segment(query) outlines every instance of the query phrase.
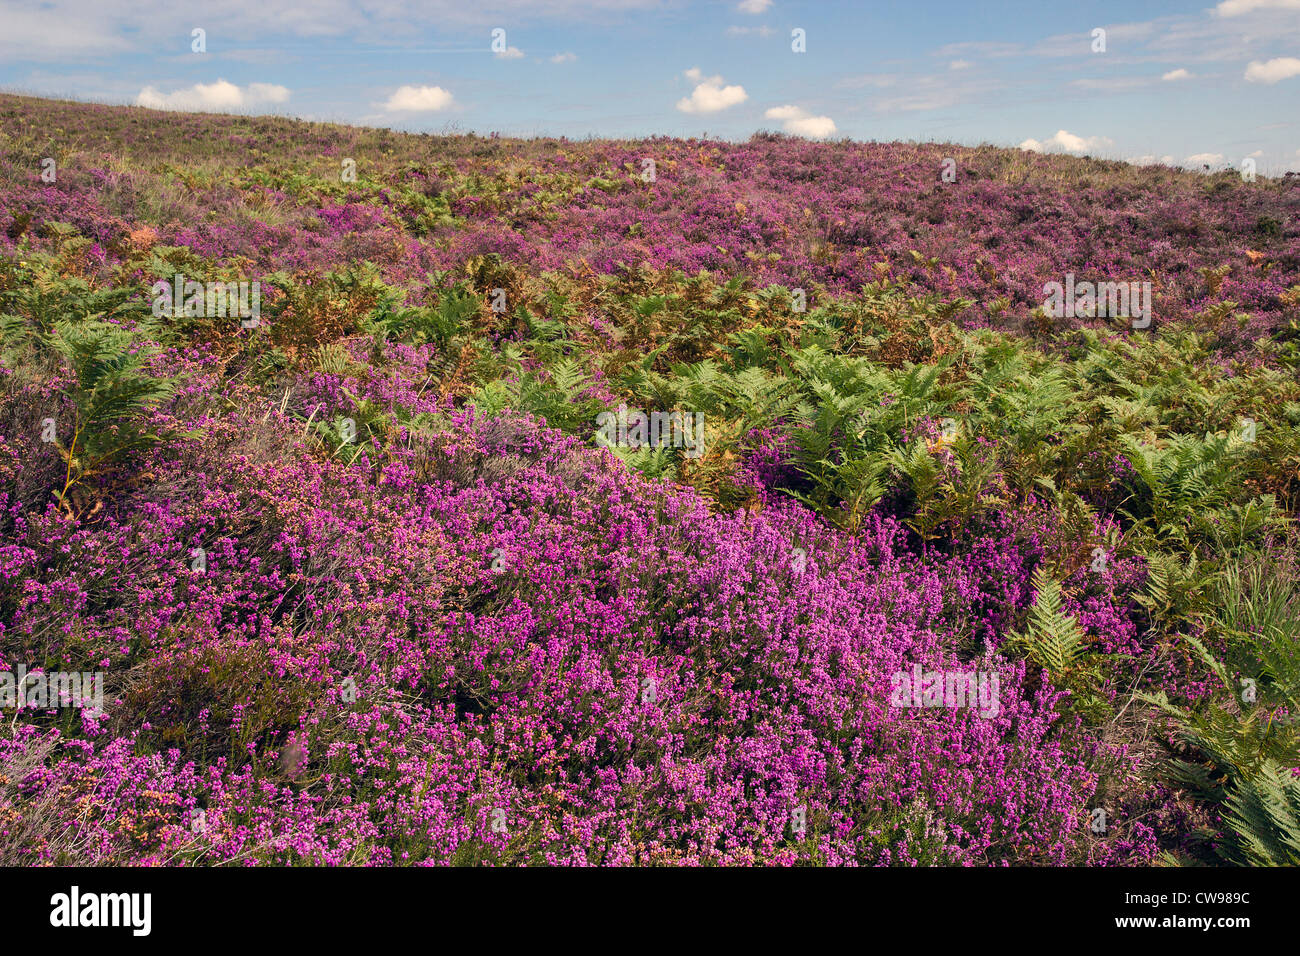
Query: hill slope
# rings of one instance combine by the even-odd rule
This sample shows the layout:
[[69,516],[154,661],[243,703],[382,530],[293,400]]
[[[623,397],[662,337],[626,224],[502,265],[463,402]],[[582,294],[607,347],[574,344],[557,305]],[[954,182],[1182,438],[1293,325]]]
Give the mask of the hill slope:
[[[8,862],[991,863],[1293,862],[1300,817],[1296,572],[1293,520],[1300,488],[1300,237],[1296,181],[1211,176],[985,148],[787,140],[588,142],[414,136],[272,119],[177,114],[0,96],[0,672],[102,675],[99,707],[32,694],[0,733],[0,859]],[[1043,314],[1044,284],[1150,281],[1152,318]]]

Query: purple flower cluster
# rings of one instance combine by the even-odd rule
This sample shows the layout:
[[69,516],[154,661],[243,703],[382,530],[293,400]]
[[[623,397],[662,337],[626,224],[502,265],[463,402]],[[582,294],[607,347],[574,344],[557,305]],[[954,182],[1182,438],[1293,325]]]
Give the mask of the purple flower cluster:
[[[13,542],[3,549],[4,648],[25,648],[26,662],[104,668],[109,707],[81,728],[39,719],[0,743],[0,840],[22,832],[30,860],[165,863],[184,858],[232,862],[795,863],[1064,863],[1088,855],[1086,822],[1096,741],[1059,712],[1060,693],[996,651],[998,639],[1026,592],[1032,558],[1009,539],[989,538],[952,557],[910,555],[900,525],[877,518],[857,537],[831,530],[794,504],[717,515],[691,490],[640,478],[613,459],[526,418],[441,408],[418,394],[419,350],[390,346],[391,359],[365,383],[347,383],[389,409],[435,412],[436,422],[356,468],[321,458],[300,428],[263,403],[229,416],[187,420],[206,434],[156,451],[146,466],[155,479],[123,496],[97,521],[74,526],[56,512],[9,511]],[[1000,707],[991,720],[969,710],[890,707],[890,676],[919,662],[926,670],[979,667],[1000,674]],[[4,813],[18,798],[54,821],[36,838]],[[300,384],[307,404],[342,399],[341,383],[322,374]],[[174,406],[186,407],[218,382],[199,364]],[[41,451],[6,435],[0,469]],[[1091,612],[1100,628],[1113,626],[1101,594]],[[203,571],[191,569],[193,548],[207,555]]]

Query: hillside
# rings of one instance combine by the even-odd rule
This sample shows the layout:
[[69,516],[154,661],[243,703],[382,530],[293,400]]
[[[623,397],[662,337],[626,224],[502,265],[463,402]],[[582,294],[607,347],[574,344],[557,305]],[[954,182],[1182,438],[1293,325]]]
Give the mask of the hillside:
[[[1300,863],[1298,510],[1300,493],[1300,179],[1198,173],[988,147],[791,139],[594,141],[415,135],[281,119],[164,112],[0,95],[0,862],[10,863],[1019,864]],[[101,676],[97,707],[46,696],[11,707],[2,694],[55,673]],[[1134,296],[1118,315],[1102,293],[1049,314],[1049,284],[1121,283]]]

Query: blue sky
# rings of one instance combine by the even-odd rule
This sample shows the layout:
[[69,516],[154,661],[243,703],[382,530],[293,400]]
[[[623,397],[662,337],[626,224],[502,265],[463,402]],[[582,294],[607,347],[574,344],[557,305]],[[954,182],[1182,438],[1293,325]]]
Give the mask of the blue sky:
[[[779,0],[428,0],[414,3],[397,0],[220,0],[216,2],[79,0],[18,4],[0,0],[0,86],[7,91],[167,108],[278,114],[413,130],[584,136],[701,135],[743,139],[763,128],[812,137],[982,142],[1128,159],[1237,165],[1253,157],[1262,173],[1300,167],[1300,0],[1072,2],[1049,0],[872,0],[858,3]],[[194,28],[205,30],[206,53],[192,52]],[[806,36],[806,52],[791,50],[795,28]],[[1105,52],[1093,51],[1095,29],[1105,30]]]

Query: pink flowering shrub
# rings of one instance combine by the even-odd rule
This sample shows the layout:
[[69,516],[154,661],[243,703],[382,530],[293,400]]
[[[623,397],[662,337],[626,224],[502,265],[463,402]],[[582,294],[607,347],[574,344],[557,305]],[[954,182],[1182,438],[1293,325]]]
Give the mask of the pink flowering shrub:
[[[976,863],[1078,860],[1090,784],[1078,731],[1058,715],[1059,695],[1016,663],[981,650],[979,661],[1000,674],[1000,714],[990,721],[964,710],[891,708],[889,675],[918,663],[933,671],[969,664],[945,620],[980,613],[979,585],[945,588],[946,564],[908,557],[897,524],[882,521],[856,540],[825,528],[797,506],[717,516],[695,494],[628,475],[610,457],[522,418],[483,419],[457,410],[420,444],[367,472],[315,459],[276,413],[208,422],[204,440],[161,450],[147,466],[156,478],[90,528],[73,528],[53,509],[16,519],[4,603],[15,610],[5,628],[6,666],[17,648],[42,648],[47,664],[106,667],[115,707],[93,727],[38,720],[3,745],[7,792],[61,815],[57,834],[5,851],[20,860],[158,862],[174,859],[346,862],[687,862]],[[206,572],[189,569],[193,546],[207,549]],[[811,556],[801,575],[789,568],[794,546]],[[201,807],[209,829],[197,836],[188,823]],[[804,808],[806,832],[790,831],[795,809]],[[62,555],[44,567],[37,549]]]

